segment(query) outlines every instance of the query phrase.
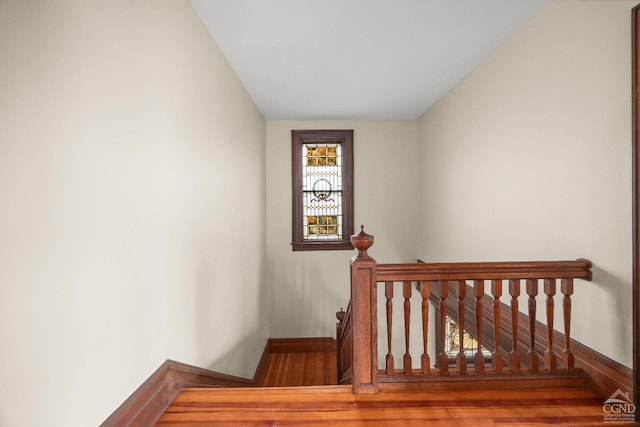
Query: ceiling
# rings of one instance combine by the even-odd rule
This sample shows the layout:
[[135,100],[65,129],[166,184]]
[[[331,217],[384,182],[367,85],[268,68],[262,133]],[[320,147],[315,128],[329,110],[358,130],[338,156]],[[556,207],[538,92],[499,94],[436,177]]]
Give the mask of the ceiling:
[[388,120],[417,118],[486,58],[539,10],[548,0],[192,0],[193,6],[266,120]]

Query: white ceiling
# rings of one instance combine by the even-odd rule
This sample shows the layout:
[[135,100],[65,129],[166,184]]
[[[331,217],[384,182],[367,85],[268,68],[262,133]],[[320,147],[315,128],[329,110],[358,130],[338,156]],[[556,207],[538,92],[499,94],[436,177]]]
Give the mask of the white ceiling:
[[545,4],[548,0],[191,0],[195,9],[260,110],[267,120],[416,119],[524,24]]

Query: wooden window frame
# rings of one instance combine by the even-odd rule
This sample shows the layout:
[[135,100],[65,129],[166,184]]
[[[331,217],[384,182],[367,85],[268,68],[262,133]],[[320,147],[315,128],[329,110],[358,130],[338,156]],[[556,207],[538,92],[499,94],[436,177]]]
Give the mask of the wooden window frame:
[[[353,130],[292,130],[292,251],[327,250],[354,250],[349,238],[354,234],[353,171]],[[302,148],[305,143],[320,142],[334,142],[339,141],[342,146],[342,196],[343,200],[342,207],[342,238],[327,240],[304,240],[303,225],[302,165]]]
[[[633,352],[633,402],[637,409],[640,407],[640,219],[640,96],[640,3],[632,9],[632,87],[631,91],[632,97],[632,194],[633,204],[632,211],[633,259],[632,284]],[[640,423],[640,410],[636,410],[635,415],[635,421]]]

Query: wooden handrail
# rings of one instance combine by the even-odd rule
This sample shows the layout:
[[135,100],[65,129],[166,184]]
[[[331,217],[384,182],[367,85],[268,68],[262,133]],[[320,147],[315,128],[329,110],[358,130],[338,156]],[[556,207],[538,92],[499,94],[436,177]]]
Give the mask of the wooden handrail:
[[563,278],[580,278],[586,280],[592,280],[591,262],[585,259],[580,259],[573,261],[486,262],[437,263],[377,264],[377,281],[428,281],[457,280],[528,279]]
[[[529,295],[528,305],[531,322],[535,322],[535,298],[540,280],[540,296],[546,297],[547,339],[541,371],[556,372],[559,368],[553,337],[554,296],[558,294],[562,302],[565,337],[561,360],[565,371],[573,371],[573,357],[569,333],[570,325],[571,296],[574,289],[574,279],[592,280],[591,262],[585,259],[566,261],[484,262],[444,263],[378,264],[366,251],[373,245],[374,237],[365,233],[363,227],[360,233],[350,239],[359,252],[351,261],[351,327],[353,344],[352,383],[355,394],[369,394],[378,392],[377,303],[378,284],[383,284],[386,300],[387,338],[386,375],[394,377],[401,374],[395,370],[391,346],[391,320],[393,316],[393,283],[402,284],[405,347],[403,376],[414,377],[409,346],[412,283],[419,283],[422,302],[423,351],[419,375],[425,376],[454,374],[461,375],[473,374],[535,373],[539,370],[537,364],[525,371],[521,369],[521,359],[534,356],[536,341],[530,337],[530,355],[523,355],[518,349],[518,329],[519,297]],[[438,355],[439,369],[431,369],[429,356],[426,352],[428,335],[428,300],[435,296],[429,292],[431,282],[438,288],[438,304],[442,313],[446,313],[449,295],[455,299],[456,317],[460,329],[458,339],[462,341],[462,331],[470,314],[468,297],[473,299],[473,316],[476,330],[482,330],[483,306],[492,316],[493,337],[494,342],[502,339],[501,327],[511,328],[511,351],[505,359],[494,346],[491,366],[485,369],[483,356],[477,354],[471,367],[461,347],[457,355],[455,369],[449,370],[448,355],[442,352]],[[502,292],[510,301],[511,325],[500,325]],[[442,315],[435,326],[444,334],[445,319]],[[466,281],[474,283],[473,292],[467,290]],[[490,298],[491,306],[482,301]],[[485,280],[490,284],[485,291]]]

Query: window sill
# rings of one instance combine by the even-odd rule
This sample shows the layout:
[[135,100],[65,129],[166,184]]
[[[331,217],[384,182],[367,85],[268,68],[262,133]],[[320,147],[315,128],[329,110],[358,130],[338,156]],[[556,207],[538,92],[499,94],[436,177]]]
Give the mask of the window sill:
[[350,242],[346,241],[315,241],[313,242],[304,242],[292,243],[292,247],[293,251],[304,251],[327,250],[353,250],[354,248]]

